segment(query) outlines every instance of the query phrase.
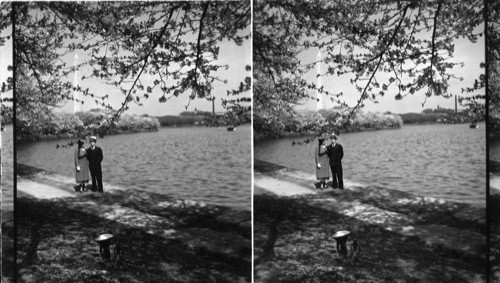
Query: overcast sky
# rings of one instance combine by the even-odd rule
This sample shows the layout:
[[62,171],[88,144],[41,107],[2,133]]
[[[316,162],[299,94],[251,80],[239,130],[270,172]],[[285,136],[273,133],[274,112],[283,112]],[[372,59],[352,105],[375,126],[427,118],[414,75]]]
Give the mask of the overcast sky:
[[[220,82],[214,82],[212,93],[215,98],[215,112],[224,111],[222,105],[221,98],[227,98],[227,90],[237,89],[240,83],[244,80],[246,76],[251,76],[251,72],[245,71],[245,66],[252,65],[251,58],[251,40],[246,40],[239,46],[232,42],[225,40],[218,43],[220,50],[218,60],[213,64],[222,65],[229,65],[228,71],[221,67],[215,74],[222,80],[227,80],[227,84]],[[205,99],[201,99],[189,100],[189,93],[185,93],[167,100],[165,103],[161,103],[157,100],[163,95],[159,88],[155,88],[149,98],[141,100],[142,107],[133,102],[128,103],[129,108],[128,113],[141,114],[147,114],[152,116],[177,115],[183,111],[193,111],[195,110],[212,111],[212,102]],[[108,94],[110,98],[106,100],[106,103],[110,103],[114,109],[119,109],[125,97],[117,87],[105,83],[104,81],[96,79],[89,79],[81,80],[82,76],[87,76],[92,72],[92,68],[88,66],[84,66],[78,72],[78,80],[77,84],[83,89],[89,88],[89,91],[100,95],[104,95]],[[84,100],[84,104],[80,106],[80,110],[85,111],[99,107],[93,98],[80,95],[80,99]],[[144,86],[153,85],[153,81],[158,77],[143,74],[140,79]],[[74,105],[73,101],[67,101],[60,110],[66,112],[74,112]],[[75,54],[74,52],[67,55],[61,59],[69,65],[73,65]],[[78,53],[80,63],[88,60],[89,58],[81,49]],[[246,30],[239,32],[242,36],[250,33],[250,26]],[[68,81],[74,82],[74,74],[67,77]],[[190,39],[195,42],[198,38],[194,35],[189,35]],[[250,91],[245,95],[250,96]]]
[[[218,64],[223,65],[230,65],[228,70],[220,69],[218,73],[221,79],[228,79],[228,84],[215,83],[213,93],[216,98],[215,109],[222,112],[221,99],[226,97],[226,91],[237,87],[246,76],[251,76],[250,72],[245,71],[245,65],[251,65],[251,40],[246,40],[241,47],[231,42],[224,41],[220,43],[220,52]],[[475,43],[471,43],[465,39],[455,40],[455,51],[454,62],[465,62],[464,67],[456,66],[453,73],[460,77],[464,77],[464,81],[454,80],[450,83],[449,93],[459,95],[467,95],[484,94],[484,90],[473,94],[462,94],[461,89],[472,86],[474,81],[486,70],[479,68],[479,64],[484,61],[484,36]],[[384,97],[378,98],[378,105],[366,99],[364,111],[390,111],[396,113],[419,112],[427,108],[434,108],[438,106],[446,108],[454,108],[454,98],[449,99],[433,96],[426,99],[423,92],[417,93],[405,97],[401,100],[395,100],[394,95],[389,91]],[[155,116],[168,115],[176,115],[185,110],[188,104],[187,111],[201,110],[212,111],[212,102],[201,99],[189,100],[187,93],[171,99],[164,103],[159,103],[158,99],[161,95],[156,88],[149,99],[140,101],[145,105],[139,106],[134,103],[130,103],[130,113],[141,114],[147,114]],[[334,93],[343,92],[344,98],[351,107],[355,104],[360,95],[353,85],[349,83],[350,77],[346,76],[339,77],[331,76],[322,79],[322,84],[327,91]],[[118,109],[124,98],[119,89],[97,80],[78,80],[82,88],[89,88],[99,94],[110,94],[109,104]],[[6,80],[9,75],[6,71],[7,65],[12,64],[12,42],[10,39],[0,50],[0,83]],[[303,62],[312,62],[316,60],[318,49],[311,49],[301,55]],[[95,103],[93,98],[82,98],[86,102],[81,106],[81,110],[87,110],[98,107]],[[316,101],[312,100],[298,108],[316,110]],[[73,112],[73,102],[71,101],[63,104],[61,110],[67,112]],[[305,76],[309,81],[316,82],[316,67]],[[330,108],[336,105],[330,101],[324,98],[324,108]],[[82,77],[87,72],[91,72],[89,67],[78,72],[78,77]],[[70,54],[64,58],[70,65],[73,61],[74,54]],[[85,60],[85,54],[79,53],[81,61]],[[323,73],[327,68],[326,63],[321,65]],[[72,74],[67,80],[73,81]],[[144,84],[149,78],[143,78]],[[242,33],[249,33],[250,28]],[[310,93],[315,96],[314,92]]]
[[[215,73],[222,80],[227,80],[226,84],[222,82],[214,82],[213,85],[212,95],[215,96],[215,111],[224,111],[221,99],[228,98],[227,94],[227,90],[237,89],[240,84],[247,76],[251,77],[251,72],[245,70],[245,66],[252,66],[251,55],[251,39],[245,41],[239,46],[232,42],[225,40],[218,43],[220,48],[218,60],[213,64],[222,65],[229,65],[228,69],[221,68]],[[130,108],[127,112],[138,114],[148,114],[153,116],[172,115],[177,115],[183,111],[193,111],[195,110],[212,111],[212,102],[202,99],[189,100],[189,93],[185,93],[170,99],[163,104],[158,101],[161,95],[159,88],[155,88],[149,98],[141,101],[144,106],[140,106],[132,102],[128,104]],[[120,107],[125,97],[118,88],[107,84],[103,81],[95,79],[91,79],[81,80],[82,76],[88,76],[92,69],[86,66],[78,71],[78,84],[83,89],[89,88],[90,92],[93,92],[99,95],[104,95],[109,94],[109,99],[105,102],[111,104],[116,110]],[[12,64],[12,40],[8,40],[5,45],[0,47],[0,83],[6,81],[7,77],[11,75],[7,71],[7,66]],[[80,99],[84,100],[84,104],[80,104],[80,110],[86,111],[91,109],[100,107],[95,102],[93,98],[80,95]],[[60,108],[55,111],[74,112],[74,101],[67,101],[62,103]],[[73,65],[75,53],[71,53],[61,58],[69,67]],[[145,86],[156,78],[144,74],[140,79]],[[90,58],[82,50],[78,51],[79,64]],[[250,33],[250,25],[246,30],[240,31],[240,35],[245,35]],[[70,74],[65,80],[74,82],[74,74]],[[10,30],[4,30],[3,34],[10,33]],[[251,92],[247,92],[244,96],[250,96]],[[191,39],[196,40],[196,36],[193,35]],[[1,96],[10,96],[4,94]]]
[[[484,94],[484,89],[476,93],[470,94],[462,94],[462,88],[472,87],[475,79],[478,79],[480,74],[484,74],[485,70],[480,68],[480,63],[485,61],[485,46],[484,37],[480,37],[477,43],[472,43],[466,39],[460,39],[455,41],[455,50],[453,62],[465,62],[463,67],[457,66],[453,68],[453,73],[459,77],[463,77],[463,81],[451,79],[448,93],[461,96],[468,96],[480,94]],[[425,109],[441,107],[454,109],[455,105],[455,99],[433,96],[426,99],[423,91],[405,97],[401,100],[395,100],[396,90],[389,88],[384,97],[378,98],[378,104],[374,103],[369,100],[365,101],[364,111],[375,111],[384,112],[389,111],[396,113],[420,112]],[[322,77],[322,84],[325,90],[331,93],[338,93],[342,91],[344,94],[343,99],[347,102],[349,106],[354,106],[361,95],[350,82],[350,77],[346,75],[340,77],[336,76]],[[301,59],[303,63],[316,61],[318,49],[312,49],[303,53]],[[317,110],[317,104],[315,100],[312,100],[297,108],[300,109]],[[309,81],[317,83],[316,76],[317,70],[315,68],[305,75]],[[323,99],[325,108],[328,109],[336,105],[328,99]],[[321,72],[324,73],[327,68],[327,64],[321,64]],[[383,72],[376,76],[379,81],[379,83],[384,76]],[[315,90],[310,93],[315,97]]]
[[[245,71],[245,66],[252,65],[251,58],[251,40],[247,40],[240,46],[226,40],[219,43],[220,47],[219,59],[215,64],[222,65],[229,65],[229,70],[222,68],[216,72],[222,80],[226,79],[229,83],[215,82],[213,93],[216,98],[215,103],[215,111],[224,111],[220,98],[227,98],[227,90],[236,89],[246,76],[251,76],[251,72]],[[139,106],[134,103],[129,104],[130,108],[129,113],[142,114],[147,114],[155,116],[170,115],[177,115],[181,112],[186,110],[186,105],[188,111],[200,110],[207,111],[212,111],[212,102],[202,99],[196,99],[189,102],[189,92],[169,100],[165,103],[159,103],[158,100],[161,95],[157,89],[155,89],[149,99],[142,100],[143,106]],[[83,88],[87,88],[101,95],[109,94],[111,98],[107,101],[117,110],[123,101],[124,97],[116,87],[105,84],[103,81],[95,80],[81,80],[81,77],[91,71],[90,67],[85,67],[78,72],[79,80],[78,84]],[[12,65],[12,40],[8,40],[5,45],[0,47],[0,84],[6,81],[7,77],[13,75],[7,71],[7,65]],[[100,107],[95,103],[93,98],[81,96],[85,103],[79,107],[84,111]],[[61,108],[55,111],[74,112],[74,105],[73,101],[68,101],[61,104]],[[70,53],[62,59],[72,66],[75,53]],[[78,54],[80,63],[87,58],[85,54],[80,51]],[[143,84],[155,79],[144,76]],[[75,80],[73,74],[66,79],[72,82]],[[6,94],[2,94],[2,97],[12,97],[12,92]],[[248,34],[250,27],[241,33]],[[10,29],[7,29],[2,34],[10,33]],[[245,95],[249,96],[252,94],[248,93]]]

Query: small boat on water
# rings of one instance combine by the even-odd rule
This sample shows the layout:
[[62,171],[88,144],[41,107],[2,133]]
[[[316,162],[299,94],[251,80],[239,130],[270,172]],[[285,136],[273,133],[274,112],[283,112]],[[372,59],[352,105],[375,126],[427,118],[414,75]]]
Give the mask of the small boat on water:
[[468,126],[470,126],[470,128],[478,128],[478,124],[476,123],[472,123]]
[[236,129],[236,127],[234,126],[228,126],[227,129],[227,131],[235,131]]

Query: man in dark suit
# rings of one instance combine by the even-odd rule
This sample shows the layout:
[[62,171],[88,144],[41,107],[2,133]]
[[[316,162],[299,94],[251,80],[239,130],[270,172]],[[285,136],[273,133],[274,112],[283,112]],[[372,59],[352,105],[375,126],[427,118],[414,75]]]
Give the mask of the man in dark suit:
[[329,162],[332,174],[333,179],[332,186],[333,188],[337,188],[344,189],[343,178],[342,163],[341,161],[344,155],[343,151],[343,147],[337,143],[337,136],[333,133],[330,138],[332,143],[327,147],[327,154],[329,158]]
[[[89,162],[89,169],[91,174],[92,180],[92,191],[97,191],[102,193],[103,191],[102,175],[101,164],[103,157],[102,149],[96,146],[96,136],[90,136],[90,142],[91,146],[86,150],[87,157]],[[99,186],[96,186],[96,182],[97,184]]]

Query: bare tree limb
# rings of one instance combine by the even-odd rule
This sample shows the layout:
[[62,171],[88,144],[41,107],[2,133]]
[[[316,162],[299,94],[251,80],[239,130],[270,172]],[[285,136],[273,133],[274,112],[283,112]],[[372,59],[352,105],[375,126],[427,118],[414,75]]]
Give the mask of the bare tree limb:
[[435,58],[435,51],[436,47],[435,45],[436,31],[438,23],[439,22],[437,22],[440,11],[442,5],[440,1],[439,3],[436,12],[434,16],[434,23],[432,37],[432,42],[431,61],[430,71],[431,73],[431,79],[433,83],[434,74],[433,69]]
[[120,114],[125,108],[129,101],[129,98],[134,88],[142,74],[148,64],[148,60],[150,56],[154,50],[158,45],[166,30],[172,17],[173,13],[178,7],[177,5],[176,7],[172,8],[170,12],[169,19],[163,27],[148,54],[144,59],[144,63],[141,69],[129,91],[125,99],[120,108],[115,114],[112,119],[113,120],[117,119]]
[[354,113],[360,106],[365,97],[366,92],[374,77],[378,70],[383,58],[383,56],[389,47],[392,43],[400,28],[405,18],[407,12],[410,7],[410,5],[406,5],[404,9],[403,13],[397,27],[395,28],[394,32],[391,37],[391,39],[387,42],[386,46],[379,56],[379,60],[376,67],[367,83],[356,105],[347,116],[346,122],[347,121],[348,121],[350,117],[351,117],[355,114]]

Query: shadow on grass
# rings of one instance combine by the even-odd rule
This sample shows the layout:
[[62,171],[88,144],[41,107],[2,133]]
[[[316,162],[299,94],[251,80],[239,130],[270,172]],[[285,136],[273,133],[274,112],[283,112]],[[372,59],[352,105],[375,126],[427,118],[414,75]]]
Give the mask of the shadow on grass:
[[18,163],[16,165],[16,175],[19,176],[30,176],[39,173],[45,173],[45,171],[41,169],[34,167]]
[[[100,204],[111,205],[119,204],[124,207],[136,210],[145,213],[165,218],[177,227],[195,227],[208,229],[225,233],[229,233],[243,237],[247,239],[251,238],[251,212],[233,209],[228,207],[212,205],[204,205],[198,202],[179,200],[167,195],[137,190],[127,190],[125,191],[118,191],[101,195],[86,195],[83,199],[93,200]],[[81,201],[81,198],[73,201]],[[67,200],[70,202],[74,200]]]
[[[250,281],[250,263],[244,259],[215,252],[211,250],[187,244],[178,238],[169,238],[157,236],[147,233],[149,227],[136,228],[69,208],[73,200],[46,201],[25,199],[20,198],[17,203],[17,235],[18,247],[17,278],[22,282],[219,282]],[[120,239],[124,251],[122,260],[108,261],[101,259],[98,245],[94,240],[96,236],[103,233],[111,233]],[[129,221],[144,221],[144,219],[132,219]],[[102,213],[108,213],[103,208]]]
[[14,241],[13,220],[12,218],[8,221],[2,222],[2,267],[2,277],[1,282],[7,283],[9,282],[13,282],[14,272]]
[[[12,158],[8,157],[1,161],[2,170],[0,179],[1,197],[1,227],[2,241],[1,246],[2,250],[1,255],[2,258],[1,263],[1,282],[6,283],[13,282],[14,270],[14,214],[13,210],[14,196],[14,187],[13,183],[14,175]],[[6,157],[2,153],[2,158]]]
[[492,271],[491,275],[492,277],[490,282],[500,282],[500,195],[490,195],[489,202],[488,210],[490,219],[490,244],[489,248],[490,254],[490,264]]
[[278,238],[278,228],[284,220],[290,219],[291,223],[289,224],[299,227],[298,222],[300,219],[300,208],[305,206],[299,203],[305,201],[304,199],[282,198],[257,198],[258,201],[254,202],[254,211],[258,211],[265,214],[269,217],[268,232],[268,237],[264,244],[263,242],[262,252],[259,258],[255,260],[255,265],[259,265],[263,261],[267,260],[274,255],[274,247]]
[[465,229],[486,235],[486,210],[463,203],[448,202],[441,202],[436,199],[418,197],[406,192],[388,189],[375,186],[367,187],[353,187],[349,190],[341,191],[331,191],[328,195],[332,196],[338,200],[350,202],[354,200],[388,211],[402,214],[412,219],[415,224],[426,224],[443,225],[459,229]]
[[494,173],[500,173],[500,163],[499,161],[491,160],[489,162],[489,172]]
[[[485,259],[479,255],[477,256],[468,255],[439,246],[429,246],[415,237],[405,237],[385,230],[375,225],[369,225],[356,219],[325,210],[309,205],[305,198],[286,198],[264,195],[254,195],[254,251],[256,260],[254,269],[255,282],[330,282],[389,281],[460,282],[469,282],[477,280],[484,276]],[[358,257],[341,257],[336,250],[336,244],[332,236],[338,230],[349,230],[353,232],[351,239],[357,239],[363,250]]]

